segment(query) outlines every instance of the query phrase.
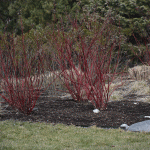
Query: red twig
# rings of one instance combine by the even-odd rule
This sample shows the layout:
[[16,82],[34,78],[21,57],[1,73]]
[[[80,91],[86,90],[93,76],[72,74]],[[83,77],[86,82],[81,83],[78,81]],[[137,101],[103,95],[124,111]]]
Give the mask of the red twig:
[[[113,39],[109,33],[109,19],[106,19],[101,26],[99,24],[99,28],[91,28],[91,25],[87,30],[94,33],[89,42],[88,38],[81,34],[81,30],[85,30],[81,26],[81,24],[77,25],[77,21],[73,21],[69,18],[71,25],[71,31],[73,34],[76,30],[77,36],[70,33],[70,35],[64,31],[64,26],[61,27],[54,31],[52,36],[53,42],[57,51],[56,59],[59,64],[64,80],[65,86],[67,87],[68,91],[74,99],[79,101],[82,100],[90,100],[96,108],[105,109],[109,100],[111,94],[110,91],[110,86],[112,82],[116,79],[118,65],[119,63],[119,54],[120,48],[118,52],[115,65],[112,62],[114,50],[117,44],[115,39],[111,40]],[[105,45],[101,44],[104,36],[105,34],[107,39]],[[74,42],[77,47],[79,49],[74,48]],[[108,86],[105,86],[107,82]],[[76,59],[75,57],[76,52]],[[84,20],[83,21],[85,24]]]
[[[16,47],[16,45],[20,43],[18,43],[14,44],[14,38],[12,33],[11,39],[9,44],[4,34],[1,43],[2,41],[5,46],[0,46],[0,60],[1,64],[0,69],[0,77],[1,83],[0,83],[2,91],[3,91],[0,95],[5,100],[12,106],[16,108],[25,114],[29,115],[32,111],[35,105],[37,100],[42,92],[43,87],[42,82],[43,84],[43,76],[39,75],[45,71],[45,70],[43,62],[44,62],[44,52],[39,53],[40,48],[37,39],[37,51],[31,57],[28,53],[26,49],[26,46],[24,42],[25,41],[25,37],[22,29],[22,42],[19,51]],[[36,62],[35,68],[31,67],[33,66],[32,62]],[[50,82],[49,85],[51,84]]]

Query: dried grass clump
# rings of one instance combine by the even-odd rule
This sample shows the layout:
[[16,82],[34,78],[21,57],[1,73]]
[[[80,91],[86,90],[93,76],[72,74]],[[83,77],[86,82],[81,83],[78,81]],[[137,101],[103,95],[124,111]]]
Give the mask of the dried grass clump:
[[130,69],[128,71],[131,78],[137,80],[150,80],[150,66],[143,65],[141,66],[136,66],[132,68],[128,68]]
[[130,91],[129,89],[130,92],[128,93],[133,93],[137,95],[146,95],[150,93],[150,88],[146,81],[134,81],[136,82],[132,82],[130,85]]

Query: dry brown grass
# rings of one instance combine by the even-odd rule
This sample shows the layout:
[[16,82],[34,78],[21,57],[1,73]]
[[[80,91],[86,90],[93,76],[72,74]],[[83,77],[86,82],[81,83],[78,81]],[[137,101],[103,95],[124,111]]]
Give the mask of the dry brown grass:
[[143,65],[141,66],[136,66],[132,68],[129,68],[128,71],[131,78],[137,80],[150,80],[150,66]]
[[[146,66],[142,65],[144,66],[137,66],[129,69],[130,78],[131,77],[133,78],[132,82],[125,81],[125,84],[120,87],[113,92],[110,98],[110,100],[122,100],[124,96],[131,94],[136,94],[137,96],[144,95],[150,95],[150,84],[147,82],[150,81],[150,66]],[[51,95],[54,94],[54,96],[58,95],[56,90],[67,91],[64,84],[64,80],[63,73],[62,73],[59,71],[54,71],[52,72],[46,72],[45,74],[41,74],[36,77],[40,82],[44,82],[42,84],[43,87],[48,87],[46,86],[50,85],[47,91],[49,91],[52,93],[48,93]],[[116,87],[122,84],[121,82],[114,82],[116,83],[112,83],[110,87],[110,92]],[[62,94],[65,98],[71,98],[71,95],[66,93]],[[72,71],[74,78],[76,78],[77,74],[76,75],[75,71]],[[71,71],[67,70],[66,71],[69,77]],[[33,75],[31,78],[32,82],[33,81],[35,77]],[[79,74],[82,73],[79,69]],[[83,95],[86,94],[83,90]],[[107,87],[107,83],[105,86]],[[1,84],[3,83],[2,81]],[[0,90],[2,90],[1,88]],[[150,101],[149,99],[148,101]],[[148,81],[147,80],[148,78]]]

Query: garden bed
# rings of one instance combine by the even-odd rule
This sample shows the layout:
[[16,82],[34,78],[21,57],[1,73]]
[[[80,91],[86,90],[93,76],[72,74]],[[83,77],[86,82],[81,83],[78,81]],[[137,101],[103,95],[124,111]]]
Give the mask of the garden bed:
[[1,117],[0,121],[10,119],[20,121],[41,122],[46,122],[55,124],[60,123],[62,123],[68,125],[74,124],[72,125],[78,126],[87,127],[95,125],[98,127],[109,128],[118,128],[121,124],[125,123],[129,125],[133,124],[134,123],[146,120],[147,119],[143,117],[145,116],[149,116],[150,114],[150,103],[148,102],[136,101],[135,99],[135,95],[131,95],[120,101],[110,101],[107,106],[106,110],[102,110],[98,113],[97,114],[93,113],[94,106],[89,102],[78,102],[72,99],[62,99],[57,97],[51,97],[46,94],[43,94],[38,100],[34,109],[29,116],[25,115],[24,114],[12,109],[7,103],[2,103]]

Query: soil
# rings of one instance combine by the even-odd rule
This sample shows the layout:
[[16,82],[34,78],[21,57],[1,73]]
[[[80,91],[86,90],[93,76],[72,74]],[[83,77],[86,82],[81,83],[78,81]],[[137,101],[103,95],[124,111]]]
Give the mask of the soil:
[[52,123],[54,124],[61,123],[67,125],[72,125],[84,127],[87,127],[95,125],[98,127],[109,128],[117,128],[122,124],[126,123],[124,124],[130,125],[141,121],[148,120],[143,116],[150,116],[150,103],[146,102],[143,102],[135,101],[133,96],[130,95],[130,98],[131,99],[127,98],[121,101],[116,101],[108,102],[108,107],[104,110],[102,110],[98,113],[93,113],[94,106],[89,102],[78,102],[72,99],[62,99],[54,97],[49,97],[46,95],[42,95],[38,100],[34,109],[31,113],[30,115],[25,115],[22,113],[18,113],[18,111],[13,109],[6,103],[2,103],[2,108],[0,116],[0,121],[6,120],[10,119],[19,121],[40,122]]

